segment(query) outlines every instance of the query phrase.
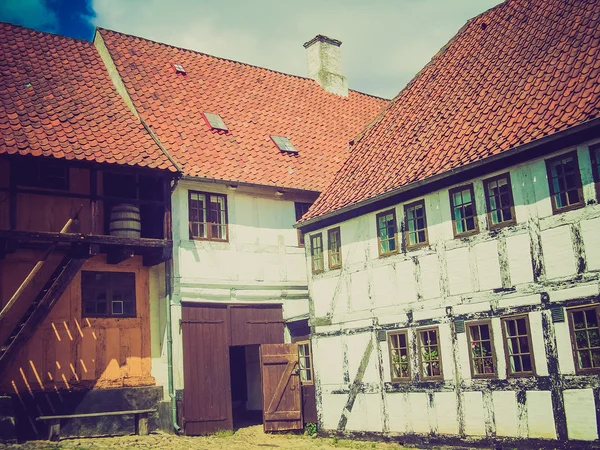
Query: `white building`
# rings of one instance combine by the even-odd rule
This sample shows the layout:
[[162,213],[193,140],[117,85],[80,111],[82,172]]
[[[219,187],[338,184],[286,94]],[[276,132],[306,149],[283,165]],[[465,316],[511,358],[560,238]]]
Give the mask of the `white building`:
[[299,225],[312,252],[309,259],[312,339],[320,428],[340,433],[365,432],[396,437],[403,442],[454,442],[458,439],[517,443],[522,440],[598,441],[600,348],[600,250],[600,189],[600,62],[600,47],[594,22],[600,13],[598,2],[528,1],[509,0],[468,22],[399,95],[383,116],[357,141],[348,160]]
[[[340,42],[320,35],[307,43],[310,80],[166,45],[99,28],[94,41],[119,92],[168,155],[179,165],[182,177],[172,188],[173,264],[165,275],[171,305],[157,305],[153,313],[154,352],[152,370],[158,384],[167,387],[177,405],[185,434],[200,434],[231,427],[239,412],[262,411],[258,350],[260,344],[305,341],[302,351],[310,352],[308,320],[309,308],[303,237],[293,226],[335,174],[347,156],[348,141],[367,125],[387,102],[382,99],[349,90],[341,71]],[[310,403],[304,413],[304,421],[316,421],[312,377],[307,369],[302,373],[304,401]],[[169,365],[169,322],[172,326],[172,370]]]

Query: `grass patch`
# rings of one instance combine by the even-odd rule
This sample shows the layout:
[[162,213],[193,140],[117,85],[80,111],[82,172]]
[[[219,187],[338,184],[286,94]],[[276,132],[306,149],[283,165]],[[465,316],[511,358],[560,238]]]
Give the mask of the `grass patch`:
[[231,437],[234,435],[234,431],[232,430],[219,430],[215,432],[214,436],[220,438],[226,438]]

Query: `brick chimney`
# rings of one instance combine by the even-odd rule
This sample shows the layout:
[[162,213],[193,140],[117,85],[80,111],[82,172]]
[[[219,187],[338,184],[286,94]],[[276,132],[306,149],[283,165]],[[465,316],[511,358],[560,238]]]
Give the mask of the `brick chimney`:
[[342,96],[347,97],[348,93],[347,79],[342,74],[342,64],[340,47],[342,42],[323,35],[318,35],[303,45],[307,50],[308,72],[308,76],[318,82],[322,88],[329,92]]

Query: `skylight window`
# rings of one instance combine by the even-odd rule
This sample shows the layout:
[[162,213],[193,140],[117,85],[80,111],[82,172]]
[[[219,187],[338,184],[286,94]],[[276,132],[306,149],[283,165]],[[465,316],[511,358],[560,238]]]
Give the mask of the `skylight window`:
[[213,129],[219,130],[228,131],[228,128],[221,117],[217,114],[208,113],[204,113],[205,118],[208,123],[211,127]]
[[183,74],[185,75],[187,73],[182,65],[173,63],[172,65],[176,73]]
[[285,152],[298,153],[298,151],[287,137],[281,136],[271,136],[271,138],[280,150],[281,151]]

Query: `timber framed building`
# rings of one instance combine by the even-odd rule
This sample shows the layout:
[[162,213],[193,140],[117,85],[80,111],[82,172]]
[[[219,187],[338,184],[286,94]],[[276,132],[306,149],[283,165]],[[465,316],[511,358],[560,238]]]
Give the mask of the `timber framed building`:
[[312,337],[319,422],[323,429],[341,433],[364,432],[393,436],[405,442],[472,442],[519,445],[597,447],[600,427],[600,346],[600,251],[600,189],[600,37],[597,26],[600,4],[594,1],[507,1],[471,20],[394,99],[381,117],[356,140],[349,159],[299,224],[311,248],[309,261]]

